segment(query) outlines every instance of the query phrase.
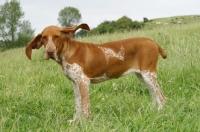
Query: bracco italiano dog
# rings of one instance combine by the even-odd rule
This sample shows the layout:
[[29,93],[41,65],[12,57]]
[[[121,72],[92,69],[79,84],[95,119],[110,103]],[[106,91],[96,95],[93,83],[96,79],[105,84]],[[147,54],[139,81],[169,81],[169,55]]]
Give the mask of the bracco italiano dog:
[[152,96],[154,105],[158,104],[158,109],[162,108],[166,101],[166,99],[161,90],[157,82],[156,67],[158,59],[159,53],[164,59],[168,56],[161,47],[155,42],[147,38],[130,38],[122,40],[104,43],[105,44],[97,44],[81,42],[71,39],[77,29],[81,28],[85,30],[90,30],[87,24],[80,24],[79,26],[73,27],[60,28],[56,26],[48,26],[39,34],[29,42],[26,48],[26,54],[29,59],[31,59],[32,49],[39,49],[43,44],[46,52],[45,55],[45,59],[47,60],[51,58],[57,62],[62,68],[64,75],[74,84],[75,102],[76,112],[74,116],[73,121],[82,116],[88,119],[90,112],[90,108],[89,87],[90,83],[99,83],[112,78],[118,78],[127,74],[131,73],[135,73],[138,78],[147,86]]

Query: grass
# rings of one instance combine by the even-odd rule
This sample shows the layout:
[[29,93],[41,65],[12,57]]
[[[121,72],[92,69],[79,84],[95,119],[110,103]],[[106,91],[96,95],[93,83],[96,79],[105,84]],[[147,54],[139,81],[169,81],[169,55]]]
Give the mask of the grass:
[[151,29],[142,30],[123,33],[117,33],[106,35],[87,37],[79,40],[83,41],[99,43],[133,37],[144,36],[152,39],[159,43],[164,48],[168,55],[168,59],[164,60],[160,57],[158,65],[158,80],[163,92],[168,99],[167,103],[163,110],[159,111],[151,106],[151,97],[149,92],[146,87],[141,84],[134,75],[130,75],[117,79],[108,81],[90,86],[91,109],[92,113],[91,118],[86,121],[82,120],[70,124],[66,121],[71,119],[74,113],[74,95],[72,85],[62,74],[60,66],[51,60],[47,61],[43,60],[44,54],[43,49],[33,51],[33,60],[29,61],[25,55],[24,48],[10,50],[0,53],[0,132],[8,132],[6,131],[16,132],[38,131],[39,132],[50,131],[91,132],[158,132],[164,131],[167,132],[200,132],[200,119],[199,115],[200,111],[200,80],[200,49],[200,24],[197,22],[183,25],[176,25],[158,26]]

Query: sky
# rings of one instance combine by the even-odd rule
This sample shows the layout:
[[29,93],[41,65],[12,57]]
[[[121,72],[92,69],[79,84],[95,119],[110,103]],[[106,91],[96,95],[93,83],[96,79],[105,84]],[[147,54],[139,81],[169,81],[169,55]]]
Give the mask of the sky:
[[[80,23],[87,23],[91,29],[92,28],[97,27],[101,23],[107,20],[108,21],[116,20],[122,17],[122,16],[126,16],[130,18],[134,21],[143,21],[143,17],[150,19],[175,16],[184,15],[200,15],[200,0],[17,0],[21,2],[20,3],[22,10],[25,14],[23,19],[30,21],[32,28],[35,29],[35,34],[40,33],[46,26],[53,25],[59,26],[58,20],[58,15],[61,10],[69,6],[77,8],[81,14],[82,18]],[[7,0],[0,0],[0,5],[4,4]]]

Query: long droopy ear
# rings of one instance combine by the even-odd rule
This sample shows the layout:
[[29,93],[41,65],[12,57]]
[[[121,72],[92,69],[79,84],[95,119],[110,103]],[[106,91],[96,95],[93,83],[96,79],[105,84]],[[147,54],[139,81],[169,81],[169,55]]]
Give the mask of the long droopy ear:
[[32,49],[39,49],[42,45],[42,44],[40,40],[42,36],[43,35],[39,34],[37,36],[30,41],[27,45],[25,51],[27,56],[31,61]]
[[80,28],[84,29],[85,30],[90,31],[90,29],[88,25],[84,23],[82,24],[81,24],[75,27],[70,27],[62,28],[59,30],[67,35],[67,36],[72,37],[76,31],[77,30]]

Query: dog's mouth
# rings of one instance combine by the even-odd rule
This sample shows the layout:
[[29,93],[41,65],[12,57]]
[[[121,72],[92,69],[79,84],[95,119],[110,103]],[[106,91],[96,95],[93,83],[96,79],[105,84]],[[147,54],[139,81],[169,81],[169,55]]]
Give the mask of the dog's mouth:
[[50,56],[49,58],[55,60],[55,57],[54,56]]
[[52,53],[46,53],[44,59],[46,60],[51,59],[55,60],[55,55],[52,51]]

